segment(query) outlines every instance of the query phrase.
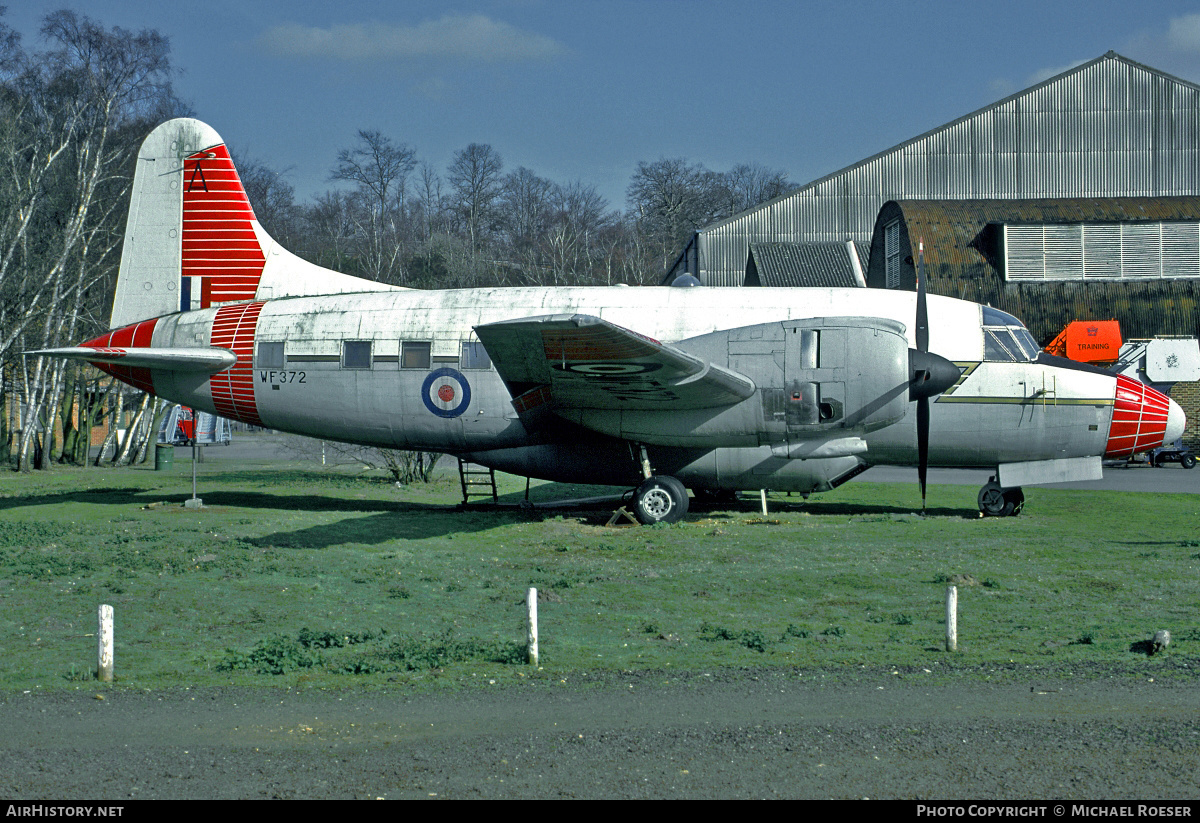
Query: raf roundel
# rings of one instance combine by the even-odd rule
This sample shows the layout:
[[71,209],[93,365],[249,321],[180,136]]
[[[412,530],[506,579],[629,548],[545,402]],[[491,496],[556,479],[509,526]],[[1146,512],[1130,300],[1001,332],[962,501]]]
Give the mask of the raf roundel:
[[441,368],[431,372],[422,383],[421,396],[427,409],[435,415],[445,418],[455,418],[464,413],[470,404],[471,392],[470,386],[463,374],[452,368]]

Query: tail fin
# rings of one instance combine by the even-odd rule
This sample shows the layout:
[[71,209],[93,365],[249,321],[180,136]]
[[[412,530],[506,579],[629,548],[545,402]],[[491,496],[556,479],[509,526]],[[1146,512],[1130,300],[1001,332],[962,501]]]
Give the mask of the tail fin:
[[161,123],[145,140],[139,152],[110,328],[118,328],[152,317],[237,302],[276,297],[391,290],[395,287],[330,271],[306,262],[279,246],[259,225],[226,146],[215,130],[198,120],[182,118]]

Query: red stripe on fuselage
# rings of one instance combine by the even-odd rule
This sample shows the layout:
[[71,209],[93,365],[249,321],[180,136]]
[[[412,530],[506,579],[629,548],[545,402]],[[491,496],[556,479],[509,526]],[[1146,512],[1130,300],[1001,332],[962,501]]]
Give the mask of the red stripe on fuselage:
[[219,307],[213,322],[211,337],[211,345],[228,349],[237,356],[237,362],[229,369],[210,378],[210,387],[215,410],[221,416],[261,427],[262,423],[257,411],[252,372],[252,362],[257,321],[263,305],[262,301],[253,303]]

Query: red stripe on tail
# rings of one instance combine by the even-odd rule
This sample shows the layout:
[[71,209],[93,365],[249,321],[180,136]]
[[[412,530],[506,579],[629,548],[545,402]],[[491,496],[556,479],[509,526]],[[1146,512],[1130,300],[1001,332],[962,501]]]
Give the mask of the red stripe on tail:
[[200,278],[199,289],[194,282],[192,293],[201,295],[201,308],[208,308],[211,304],[254,299],[265,263],[265,258],[252,225],[254,214],[226,147],[220,145],[192,155],[185,160],[183,182],[182,276]]

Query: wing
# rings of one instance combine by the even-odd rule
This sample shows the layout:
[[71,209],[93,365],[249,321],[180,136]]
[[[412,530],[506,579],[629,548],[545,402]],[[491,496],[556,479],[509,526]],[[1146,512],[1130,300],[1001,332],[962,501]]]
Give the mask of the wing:
[[715,408],[731,405],[752,396],[756,384],[747,377],[594,316],[577,314],[525,318],[481,325],[474,328],[509,389],[519,412],[532,405],[550,404],[552,409],[675,410]]

